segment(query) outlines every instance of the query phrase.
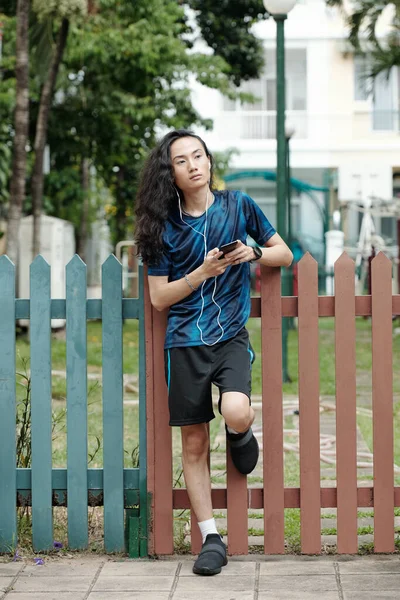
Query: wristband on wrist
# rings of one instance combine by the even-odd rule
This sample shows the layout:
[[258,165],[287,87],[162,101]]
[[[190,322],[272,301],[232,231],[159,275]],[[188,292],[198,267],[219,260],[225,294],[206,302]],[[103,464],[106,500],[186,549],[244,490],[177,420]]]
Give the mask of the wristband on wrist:
[[260,247],[256,246],[255,245],[252,249],[254,253],[254,258],[248,262],[252,263],[262,258],[262,251]]
[[198,288],[195,288],[190,281],[186,273],[184,276],[184,278],[185,280],[188,285],[193,291],[197,291]]

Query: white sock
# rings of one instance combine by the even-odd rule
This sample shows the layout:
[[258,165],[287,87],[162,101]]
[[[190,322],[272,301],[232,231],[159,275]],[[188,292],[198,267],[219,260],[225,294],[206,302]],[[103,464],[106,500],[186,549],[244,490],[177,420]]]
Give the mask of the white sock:
[[214,518],[212,518],[198,523],[202,537],[202,543],[204,543],[206,538],[208,534],[218,534],[218,531],[216,527],[216,523]]

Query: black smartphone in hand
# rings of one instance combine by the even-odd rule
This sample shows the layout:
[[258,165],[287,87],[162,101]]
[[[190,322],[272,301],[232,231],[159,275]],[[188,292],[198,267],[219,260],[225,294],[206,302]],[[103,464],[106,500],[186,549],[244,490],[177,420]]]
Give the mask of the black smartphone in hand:
[[238,240],[236,240],[224,245],[222,245],[219,249],[222,253],[223,251],[223,255],[219,257],[219,260],[223,258],[228,253],[232,251],[236,248],[238,244]]

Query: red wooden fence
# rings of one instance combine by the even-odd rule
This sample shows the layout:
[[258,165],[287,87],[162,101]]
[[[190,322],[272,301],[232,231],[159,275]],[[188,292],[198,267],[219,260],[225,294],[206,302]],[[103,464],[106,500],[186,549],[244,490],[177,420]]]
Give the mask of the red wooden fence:
[[[357,531],[357,508],[374,507],[374,552],[392,552],[394,548],[394,506],[400,506],[400,487],[394,487],[393,450],[392,315],[400,315],[400,295],[392,295],[392,264],[381,252],[372,262],[372,294],[368,296],[355,296],[354,262],[344,253],[335,264],[335,297],[318,297],[318,273],[316,261],[308,253],[298,264],[298,297],[281,297],[280,269],[261,267],[261,296],[253,299],[251,317],[261,317],[262,350],[263,478],[266,484],[264,488],[247,488],[247,478],[238,473],[227,455],[227,488],[212,490],[213,509],[227,509],[228,547],[229,554],[246,554],[248,550],[248,509],[264,509],[264,554],[281,554],[285,551],[284,528],[284,508],[300,508],[301,522],[301,549],[304,554],[317,554],[321,552],[321,507],[337,508],[337,549],[339,553],[356,553],[358,548]],[[164,376],[163,347],[167,313],[159,313],[151,307],[146,286],[148,488],[151,495],[150,554],[173,554],[173,509],[191,508],[186,490],[172,488],[172,439],[168,419],[167,391]],[[281,324],[283,316],[298,317],[299,371],[300,488],[284,488]],[[318,332],[318,317],[335,316],[335,355],[331,362],[336,374],[336,416],[337,488],[322,488],[320,478],[320,423]],[[355,316],[370,316],[372,321],[373,468],[374,479],[372,487],[357,487],[356,396],[356,339]],[[198,529],[192,517],[192,552],[197,553],[201,545]]]

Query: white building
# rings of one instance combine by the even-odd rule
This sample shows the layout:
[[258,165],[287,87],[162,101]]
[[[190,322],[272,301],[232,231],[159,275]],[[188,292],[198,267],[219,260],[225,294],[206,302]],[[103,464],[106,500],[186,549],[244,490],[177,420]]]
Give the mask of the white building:
[[[366,61],[355,56],[348,43],[348,32],[338,11],[326,7],[324,0],[299,0],[285,22],[286,72],[286,123],[296,131],[290,141],[290,158],[292,177],[302,182],[292,192],[292,231],[321,263],[324,255],[322,217],[316,207],[316,200],[322,208],[325,202],[330,215],[335,207],[361,203],[371,195],[390,201],[400,190],[400,157],[399,112],[400,72],[394,69],[387,80],[385,76],[378,77],[372,90],[363,75],[366,70]],[[263,179],[263,172],[274,172],[276,168],[275,120],[276,116],[276,69],[275,64],[276,24],[272,18],[255,25],[255,32],[264,42],[266,62],[261,78],[244,84],[242,89],[252,92],[259,100],[254,104],[242,104],[225,99],[218,92],[195,86],[194,104],[204,117],[214,119],[213,132],[202,132],[212,152],[234,147],[241,152],[232,159],[232,175],[251,171],[252,176],[229,182],[227,187],[239,187],[247,191],[262,207],[272,223],[276,224],[276,205],[275,182]],[[342,213],[347,246],[355,246],[359,235],[362,213],[346,208]],[[377,231],[397,255],[396,217],[374,217]],[[390,15],[383,14],[379,28],[384,31]],[[323,191],[324,186],[330,188],[327,195]]]

